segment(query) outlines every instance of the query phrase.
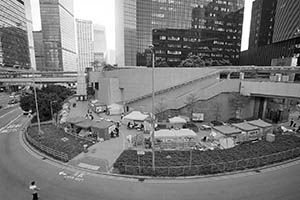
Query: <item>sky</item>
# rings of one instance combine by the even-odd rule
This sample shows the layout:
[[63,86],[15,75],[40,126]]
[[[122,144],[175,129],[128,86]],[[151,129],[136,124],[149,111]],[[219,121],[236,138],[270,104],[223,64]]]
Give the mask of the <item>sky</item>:
[[[105,26],[106,32],[107,43],[108,49],[115,49],[115,11],[114,6],[115,0],[74,0],[74,12],[75,18],[91,20],[95,23]],[[242,51],[248,49],[248,40],[249,36],[251,12],[252,4],[253,0],[245,0],[244,20],[243,27],[243,32],[241,48]],[[31,0],[32,8],[33,22],[34,30],[41,30],[40,19],[39,0]]]

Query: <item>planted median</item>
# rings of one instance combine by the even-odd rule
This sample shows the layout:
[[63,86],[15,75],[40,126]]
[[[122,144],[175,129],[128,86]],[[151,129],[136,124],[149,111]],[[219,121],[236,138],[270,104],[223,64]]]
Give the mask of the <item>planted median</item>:
[[212,150],[202,151],[198,150],[184,151],[155,151],[155,168],[153,171],[152,158],[152,152],[148,151],[143,155],[138,155],[136,150],[125,150],[119,157],[114,164],[114,168],[118,173],[123,174],[151,176],[187,176],[213,174],[229,172],[254,168],[260,167],[294,158],[299,157],[300,153],[300,138],[293,135],[277,135],[275,142],[260,141],[253,143],[245,143],[230,149],[220,150]]

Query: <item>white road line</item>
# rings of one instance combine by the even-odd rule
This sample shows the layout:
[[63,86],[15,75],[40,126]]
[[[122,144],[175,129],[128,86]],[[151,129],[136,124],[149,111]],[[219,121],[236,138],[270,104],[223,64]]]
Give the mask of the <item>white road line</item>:
[[1,116],[0,115],[0,119],[12,112],[18,110],[19,108],[12,110],[5,114]]
[[5,126],[1,128],[0,127],[0,132],[4,129],[6,128],[14,122],[19,118],[20,118],[20,116],[24,115],[22,114],[19,115],[13,120]]

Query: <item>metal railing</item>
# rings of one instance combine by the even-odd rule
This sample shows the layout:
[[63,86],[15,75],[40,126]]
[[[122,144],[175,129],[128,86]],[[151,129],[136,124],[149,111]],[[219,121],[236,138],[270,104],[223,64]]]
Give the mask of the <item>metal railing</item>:
[[175,176],[188,176],[203,175],[223,173],[244,170],[249,169],[253,169],[264,166],[272,164],[277,163],[290,159],[295,158],[300,156],[300,147],[298,147],[293,149],[285,151],[263,156],[250,158],[246,159],[227,161],[228,162],[212,163],[207,163],[202,165],[178,166],[155,166],[155,170],[154,172],[152,166],[137,166],[125,165],[118,168],[121,174],[137,175],[152,176],[166,176],[170,177]]

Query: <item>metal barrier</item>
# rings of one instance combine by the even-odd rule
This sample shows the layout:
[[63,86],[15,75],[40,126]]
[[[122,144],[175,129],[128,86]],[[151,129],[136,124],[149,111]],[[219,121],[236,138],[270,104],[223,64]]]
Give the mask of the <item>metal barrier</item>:
[[300,147],[298,147],[293,149],[285,151],[263,156],[250,158],[246,159],[215,163],[209,163],[202,165],[178,166],[155,166],[154,172],[152,166],[136,166],[124,165],[119,168],[119,173],[124,174],[134,175],[157,176],[189,176],[200,175],[215,174],[242,170],[255,168],[264,166],[284,161],[290,159],[295,158],[300,156]]

